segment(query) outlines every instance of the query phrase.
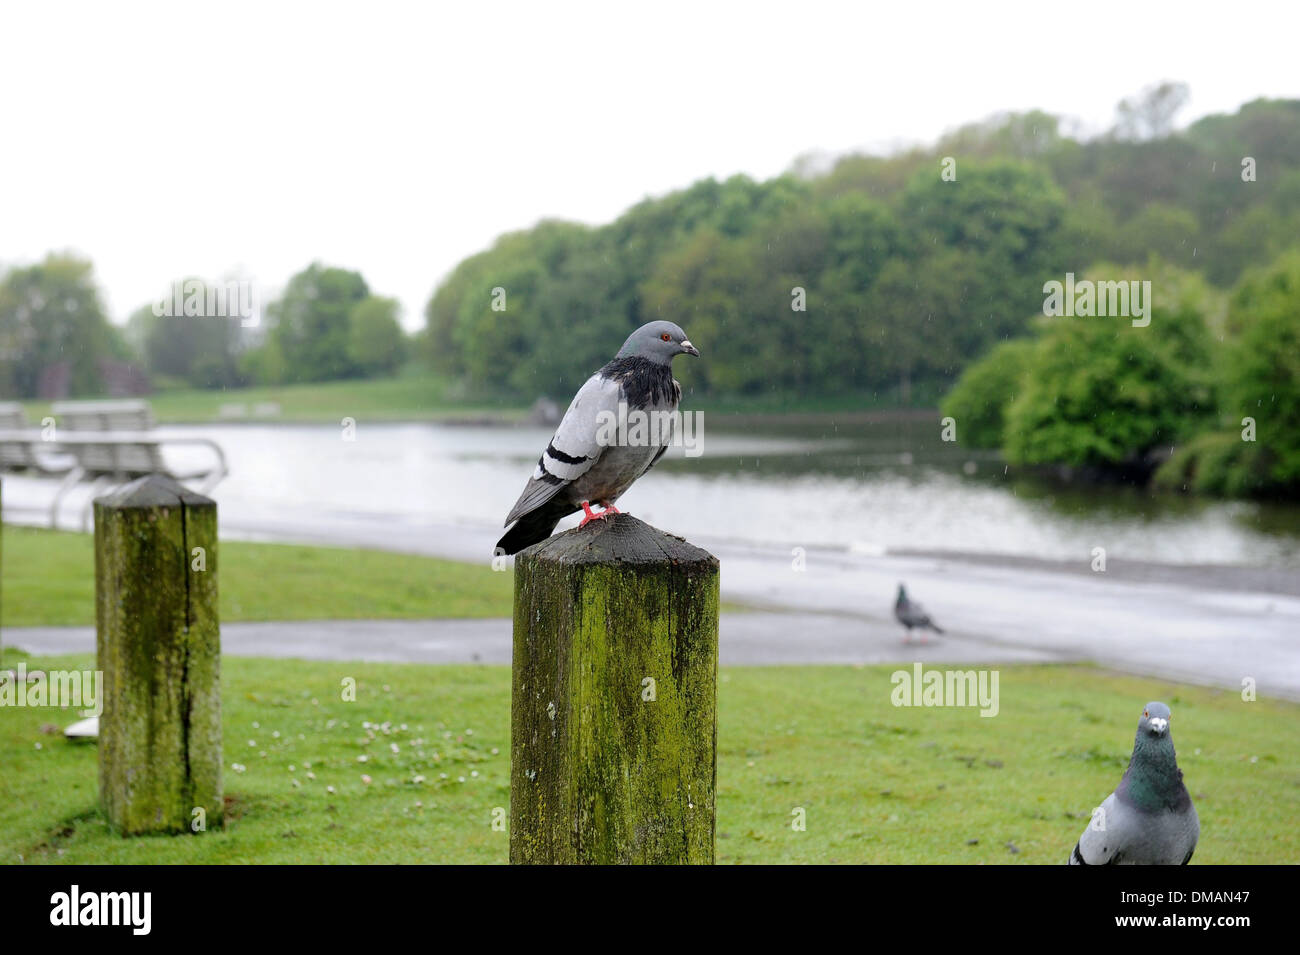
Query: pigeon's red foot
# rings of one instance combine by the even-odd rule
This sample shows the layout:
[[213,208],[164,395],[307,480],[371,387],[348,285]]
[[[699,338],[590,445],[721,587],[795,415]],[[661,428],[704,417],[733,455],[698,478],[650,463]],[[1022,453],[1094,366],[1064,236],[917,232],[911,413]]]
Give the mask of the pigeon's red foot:
[[581,505],[585,515],[579,525],[580,528],[585,526],[589,521],[603,519],[612,514],[616,514],[620,513],[617,509],[611,505],[605,507],[603,511],[598,514],[593,511],[587,501],[583,501]]

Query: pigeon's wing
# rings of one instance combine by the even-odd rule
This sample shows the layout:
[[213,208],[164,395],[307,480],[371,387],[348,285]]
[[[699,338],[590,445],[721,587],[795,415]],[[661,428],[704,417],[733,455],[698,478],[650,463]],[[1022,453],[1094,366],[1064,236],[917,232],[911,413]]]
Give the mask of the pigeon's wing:
[[1181,845],[1186,845],[1186,850],[1180,863],[1182,865],[1188,865],[1195,851],[1199,838],[1199,819],[1194,807],[1189,804],[1187,812],[1183,815],[1182,826],[1182,838]]
[[621,394],[621,386],[617,381],[603,378],[598,374],[588,379],[576,394],[546,449],[539,458],[538,463],[524,490],[505,520],[506,527],[523,515],[541,506],[591,468],[605,449],[597,443],[601,412],[616,414]]
[[1185,865],[1189,863],[1196,848],[1199,838],[1200,827],[1199,824],[1199,818],[1194,806],[1189,806],[1190,816],[1188,827],[1189,846],[1186,855],[1181,864]]
[[909,598],[901,607],[897,608],[897,614],[900,620],[907,625],[918,627],[931,626],[931,621],[921,604],[913,601]]
[[638,477],[643,476],[651,470],[664,454],[667,448],[667,444],[664,444],[655,455]]
[[1071,864],[1096,865],[1119,864],[1133,835],[1131,831],[1132,810],[1121,804],[1113,792],[1101,804],[1100,813],[1094,814],[1077,843],[1070,860]]
[[917,626],[925,627],[929,628],[938,633],[943,633],[943,631],[933,620],[921,605],[917,604],[912,606],[917,618]]

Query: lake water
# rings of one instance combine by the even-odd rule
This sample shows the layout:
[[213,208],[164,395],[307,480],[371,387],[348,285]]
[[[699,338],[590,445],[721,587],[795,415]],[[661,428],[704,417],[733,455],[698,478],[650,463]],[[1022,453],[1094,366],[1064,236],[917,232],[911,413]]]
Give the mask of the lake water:
[[[746,641],[769,648],[769,661],[819,662],[876,659],[1086,659],[1131,672],[1237,689],[1242,674],[1259,674],[1265,692],[1300,700],[1300,663],[1294,650],[1300,620],[1300,526],[1296,509],[1148,495],[1131,489],[1068,489],[1007,477],[1000,462],[941,443],[934,419],[790,418],[707,420],[702,457],[686,460],[679,450],[619,501],[625,509],[718,555],[723,599],[748,606],[749,637],[725,615],[721,637],[725,654]],[[261,425],[167,428],[165,432],[213,437],[225,448],[233,473],[216,488],[222,539],[255,538],[378,548],[488,563],[504,517],[550,436],[549,429],[406,424],[368,425],[363,419],[350,443],[337,428]],[[933,649],[903,648],[891,608],[900,580],[942,621],[948,635]],[[5,475],[5,520],[44,524],[54,482]],[[61,525],[74,527],[90,489],[83,486],[66,504]],[[363,626],[347,652],[368,656],[379,631]],[[1107,548],[1107,573],[1090,571],[1092,548]],[[492,622],[507,647],[509,621]],[[791,560],[796,547],[806,547],[805,561]],[[371,614],[359,595],[358,614]]]
[[[1094,547],[1105,547],[1108,559],[1300,568],[1300,507],[1155,495],[1129,487],[1079,488],[1008,476],[996,457],[971,453],[941,441],[936,417],[818,416],[762,418],[706,417],[701,456],[687,459],[679,447],[620,500],[620,507],[662,528],[696,539],[849,549],[856,552],[960,551],[1088,562]],[[392,526],[499,528],[551,434],[550,429],[418,424],[367,424],[361,421],[352,441],[343,440],[340,427],[249,425],[165,428],[164,433],[204,435],[221,443],[232,473],[214,492],[224,516],[246,528],[266,523],[386,522]],[[193,454],[170,456],[181,467]],[[11,503],[7,477],[5,503]]]

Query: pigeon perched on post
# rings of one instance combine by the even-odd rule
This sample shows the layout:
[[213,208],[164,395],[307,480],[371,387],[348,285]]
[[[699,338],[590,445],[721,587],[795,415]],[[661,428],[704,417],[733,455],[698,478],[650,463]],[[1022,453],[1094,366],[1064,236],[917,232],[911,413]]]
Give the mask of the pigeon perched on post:
[[[572,401],[522,493],[506,519],[505,526],[514,525],[497,543],[497,554],[513,554],[548,537],[562,518],[582,510],[586,514],[580,525],[618,512],[613,503],[660,459],[670,441],[681,394],[680,384],[671,376],[671,360],[679,354],[700,355],[678,324],[657,320],[640,327],[629,336],[615,357],[584,383]],[[637,439],[636,427],[625,427],[633,413],[644,413],[648,425],[641,433],[645,440]],[[624,423],[618,440],[608,441],[610,420]],[[605,508],[599,515],[591,510],[591,502]]]
[[1189,863],[1199,838],[1199,819],[1176,763],[1174,744],[1169,731],[1170,710],[1164,703],[1150,702],[1142,713],[1130,762],[1116,790],[1104,800],[1070,854],[1069,865],[1133,864],[1166,865]]
[[935,624],[920,604],[912,601],[908,598],[904,585],[900,582],[894,609],[895,618],[907,628],[904,642],[910,642],[912,628],[918,628],[922,631],[921,642],[925,642],[924,631],[928,629],[933,631],[937,634],[944,634],[942,628]]

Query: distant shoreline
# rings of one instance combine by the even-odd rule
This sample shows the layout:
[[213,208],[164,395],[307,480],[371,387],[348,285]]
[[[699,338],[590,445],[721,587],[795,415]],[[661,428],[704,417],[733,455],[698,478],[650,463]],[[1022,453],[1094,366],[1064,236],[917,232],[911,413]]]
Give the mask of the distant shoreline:
[[890,549],[887,556],[931,558],[1001,568],[1019,568],[1080,576],[1105,577],[1108,581],[1138,584],[1156,583],[1196,589],[1241,592],[1264,592],[1300,598],[1300,575],[1295,568],[1216,564],[1180,564],[1112,558],[1108,559],[1105,572],[1094,572],[1088,560],[1065,560],[1006,554],[924,549]]

